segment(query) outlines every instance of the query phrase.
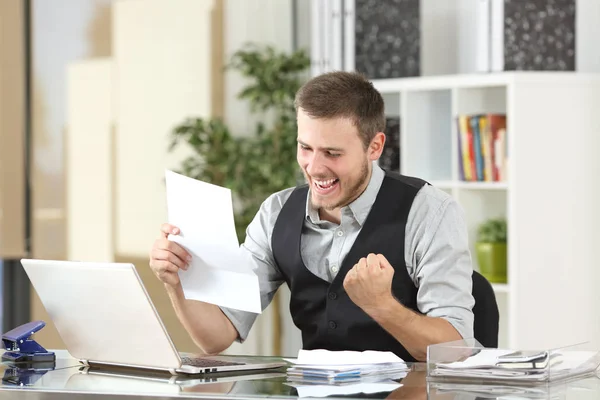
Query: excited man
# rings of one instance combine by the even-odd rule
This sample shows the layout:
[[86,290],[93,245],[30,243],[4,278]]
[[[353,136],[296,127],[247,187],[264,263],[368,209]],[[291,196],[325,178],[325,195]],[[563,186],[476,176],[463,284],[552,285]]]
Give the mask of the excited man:
[[[306,177],[307,185],[286,189],[267,198],[249,226],[243,248],[260,280],[262,307],[266,308],[281,284],[286,282],[291,291],[290,311],[295,324],[302,331],[303,349],[392,351],[406,361],[425,360],[427,345],[473,337],[472,269],[465,224],[461,209],[450,196],[417,178],[385,172],[376,164],[385,145],[385,119],[383,98],[371,83],[358,73],[333,72],[313,78],[298,91],[296,98],[298,130],[297,160]],[[208,354],[218,353],[229,347],[234,340],[245,341],[257,314],[222,308],[211,304],[185,299],[177,271],[188,267],[189,255],[181,246],[167,239],[169,234],[179,234],[178,228],[164,223],[150,254],[150,266],[165,286],[180,320],[198,346]]]

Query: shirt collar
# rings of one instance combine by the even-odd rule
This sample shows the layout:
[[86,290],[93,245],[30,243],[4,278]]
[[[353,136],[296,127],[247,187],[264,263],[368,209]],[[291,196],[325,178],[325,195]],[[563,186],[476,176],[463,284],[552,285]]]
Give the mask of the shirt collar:
[[[379,165],[373,162],[372,167],[372,174],[368,185],[364,192],[360,196],[347,206],[342,208],[342,215],[347,214],[347,208],[358,224],[362,227],[376,198],[383,181],[385,174]],[[309,188],[306,206],[306,218],[309,222],[316,223],[322,222],[319,216],[318,209],[314,208],[310,200],[311,198],[311,188]]]

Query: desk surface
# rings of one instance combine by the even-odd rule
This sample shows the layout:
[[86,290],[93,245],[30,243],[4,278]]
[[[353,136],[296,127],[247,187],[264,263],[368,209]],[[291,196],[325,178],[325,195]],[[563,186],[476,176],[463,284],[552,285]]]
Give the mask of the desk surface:
[[[0,373],[4,377],[14,374],[14,379],[3,379],[0,389],[0,400],[9,399],[99,399],[120,397],[149,399],[166,398],[254,399],[267,397],[285,399],[303,396],[306,392],[288,385],[284,369],[245,375],[211,377],[174,377],[163,375],[134,374],[130,371],[124,372],[94,370],[83,367],[64,350],[58,350],[56,365],[52,370],[35,372],[16,371],[4,362],[0,368]],[[600,398],[600,378],[593,376],[571,382],[527,389],[504,387],[456,387],[426,382],[426,373],[422,364],[414,364],[406,377],[396,382],[403,384],[392,391],[385,391],[366,395],[360,393],[340,395],[338,397],[349,398],[440,399],[468,399],[489,398],[576,399],[580,400]],[[313,396],[321,397],[326,395],[327,386],[321,392],[317,391]],[[328,399],[337,396],[331,394]],[[26,383],[19,385],[19,381]]]

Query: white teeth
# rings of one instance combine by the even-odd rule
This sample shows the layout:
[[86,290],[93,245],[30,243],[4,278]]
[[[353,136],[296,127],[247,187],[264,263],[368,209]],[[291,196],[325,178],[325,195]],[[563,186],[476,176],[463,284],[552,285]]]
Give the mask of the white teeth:
[[328,186],[332,184],[337,180],[335,179],[329,179],[331,180],[323,181],[314,181],[320,186]]

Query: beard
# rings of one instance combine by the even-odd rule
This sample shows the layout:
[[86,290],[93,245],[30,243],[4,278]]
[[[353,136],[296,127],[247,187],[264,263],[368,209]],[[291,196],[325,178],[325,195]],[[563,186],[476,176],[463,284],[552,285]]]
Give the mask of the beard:
[[350,178],[345,182],[339,181],[339,189],[341,190],[341,194],[339,200],[330,202],[315,200],[314,191],[311,197],[312,204],[316,208],[322,208],[325,210],[329,211],[346,206],[359,197],[364,190],[365,183],[369,177],[368,161],[366,160],[361,166],[360,172],[356,178]]

